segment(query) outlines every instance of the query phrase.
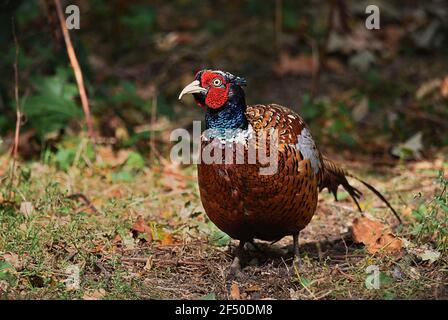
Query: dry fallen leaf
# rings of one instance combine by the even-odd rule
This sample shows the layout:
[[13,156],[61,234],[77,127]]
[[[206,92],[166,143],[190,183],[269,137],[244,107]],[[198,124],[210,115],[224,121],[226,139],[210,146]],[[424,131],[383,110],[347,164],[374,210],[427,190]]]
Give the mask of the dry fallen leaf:
[[441,94],[443,97],[448,98],[448,76],[447,76],[442,80],[440,88]]
[[173,234],[168,233],[164,233],[164,234],[161,240],[161,244],[164,245],[170,245],[174,243],[174,239],[172,235]]
[[32,203],[30,202],[24,201],[26,202],[22,202],[20,206],[20,212],[26,217],[27,217],[31,216],[34,211],[34,207]]
[[230,293],[231,299],[234,300],[239,300],[241,299],[240,290],[237,282],[232,282]]
[[355,28],[353,32],[342,35],[335,32],[331,33],[328,40],[328,52],[332,53],[337,52],[339,53],[350,54],[354,52],[358,52],[367,50],[374,51],[378,51],[384,49],[384,44],[379,40],[375,38],[374,34],[365,28]]
[[170,191],[182,189],[186,189],[187,186],[184,181],[182,181],[177,178],[172,176],[167,175],[162,177],[161,182],[165,188],[165,190]]
[[415,94],[416,98],[419,100],[430,94],[440,87],[441,89],[442,84],[441,80],[437,78],[438,79],[432,79],[428,81],[423,83],[417,90]]
[[144,270],[149,271],[152,269],[153,263],[153,257],[151,256],[150,255],[147,259],[146,264],[145,262]]
[[299,55],[295,57],[292,56],[287,53],[280,53],[280,60],[278,64],[275,68],[275,72],[280,75],[292,74],[295,75],[309,75],[313,74],[315,67],[314,61],[311,56],[303,55]]
[[121,236],[118,234],[117,234],[112,241],[112,244],[119,244],[122,240]]
[[422,153],[424,145],[422,141],[423,137],[423,132],[419,131],[403,143],[401,143],[392,147],[391,153],[395,156],[402,158],[406,160],[416,159],[418,160],[422,158]]
[[247,288],[244,290],[247,292],[256,292],[261,290],[260,286],[256,284],[252,284],[254,285],[251,285]]
[[134,232],[146,234],[147,236],[147,241],[150,242],[152,241],[152,232],[151,227],[147,224],[145,222],[143,218],[143,216],[139,215],[136,221],[132,227],[132,231]]
[[401,253],[402,245],[403,247],[402,241],[393,235],[389,227],[377,220],[373,220],[366,217],[354,218],[352,229],[353,231],[353,237],[356,242],[364,243],[369,253],[385,252],[395,254]]
[[99,146],[97,151],[99,155],[103,162],[112,167],[117,167],[125,163],[128,158],[129,154],[129,151],[124,149],[120,150],[116,153],[113,151],[112,146],[108,145],[106,146]]
[[407,206],[407,207],[401,210],[402,217],[403,216],[408,217],[412,216],[412,214],[413,208],[409,206]]
[[359,122],[366,118],[369,112],[369,101],[367,97],[363,97],[359,102],[353,109],[352,112],[352,116],[356,122]]
[[7,252],[2,256],[4,260],[10,264],[17,270],[21,270],[22,268],[22,264],[18,255],[12,252]]
[[400,42],[403,37],[406,36],[406,30],[403,28],[399,26],[393,25],[389,25],[384,28],[384,32],[385,40],[388,45],[388,49],[392,50],[396,51],[395,50],[399,49],[399,46],[396,45],[400,43]]
[[346,70],[345,66],[339,60],[335,58],[327,58],[325,62],[325,67],[329,70],[338,74],[343,74]]
[[436,250],[432,249],[428,244],[424,244],[419,246],[405,239],[404,239],[403,243],[403,247],[410,253],[418,257],[423,261],[428,261],[430,265],[431,264],[435,262],[440,258],[441,254],[441,253]]
[[102,289],[91,290],[93,291],[88,291],[84,293],[83,298],[85,300],[101,300],[106,295],[106,291],[105,290],[101,288]]
[[110,199],[114,198],[115,199],[120,199],[124,196],[124,192],[122,188],[120,187],[116,187],[108,191],[106,196]]
[[184,182],[190,177],[186,177],[183,173],[179,165],[175,163],[164,164],[162,171],[162,175],[161,182],[167,191],[177,190],[182,189],[186,189],[188,185]]
[[428,249],[425,249],[423,253],[419,256],[422,260],[423,261],[428,261],[430,264],[433,263],[439,259],[441,255],[441,253],[437,251]]

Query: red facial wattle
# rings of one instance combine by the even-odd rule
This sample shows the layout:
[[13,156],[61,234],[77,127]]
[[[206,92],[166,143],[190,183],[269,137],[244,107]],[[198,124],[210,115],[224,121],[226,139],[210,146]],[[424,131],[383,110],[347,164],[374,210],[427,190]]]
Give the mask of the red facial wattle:
[[[206,105],[210,108],[217,109],[223,106],[227,102],[230,85],[226,81],[222,75],[211,72],[204,72],[201,78],[201,85],[205,88],[209,88],[205,101]],[[212,82],[216,79],[218,79],[223,83],[219,86],[215,86]]]
[[223,88],[210,87],[205,101],[208,107],[213,108],[211,109],[216,109],[221,107],[227,102],[229,89],[229,85],[228,84]]

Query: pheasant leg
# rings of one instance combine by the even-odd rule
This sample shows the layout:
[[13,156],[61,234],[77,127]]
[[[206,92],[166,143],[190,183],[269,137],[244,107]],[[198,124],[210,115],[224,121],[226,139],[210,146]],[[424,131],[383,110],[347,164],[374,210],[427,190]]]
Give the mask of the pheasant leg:
[[235,256],[233,261],[230,267],[230,272],[228,273],[232,276],[238,277],[242,275],[241,266],[242,257],[243,257],[245,241],[240,241],[238,246],[236,249]]
[[293,234],[293,244],[294,262],[294,266],[296,266],[300,269],[301,263],[299,248],[299,231],[297,234]]

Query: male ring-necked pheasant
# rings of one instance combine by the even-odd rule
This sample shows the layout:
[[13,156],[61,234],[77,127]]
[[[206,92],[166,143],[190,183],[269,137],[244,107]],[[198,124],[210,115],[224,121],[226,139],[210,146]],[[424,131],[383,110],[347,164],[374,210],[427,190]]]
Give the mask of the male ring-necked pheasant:
[[[198,105],[206,108],[205,121],[208,134],[201,137],[201,151],[217,147],[223,150],[231,148],[234,161],[239,151],[248,159],[249,137],[263,131],[270,135],[277,129],[278,159],[277,170],[272,174],[260,174],[260,168],[267,166],[257,159],[255,163],[230,161],[200,162],[198,166],[198,178],[201,200],[208,216],[218,227],[233,238],[240,240],[231,271],[238,272],[245,243],[258,239],[269,241],[276,241],[288,235],[293,235],[294,255],[299,259],[298,233],[309,224],[316,210],[319,192],[325,187],[335,195],[340,184],[350,195],[359,207],[358,200],[361,195],[360,191],[350,185],[346,178],[349,174],[320,153],[305,122],[298,114],[287,108],[276,104],[246,106],[245,95],[242,88],[247,81],[230,73],[217,70],[202,70],[197,73],[194,81],[185,87],[179,95],[180,100],[184,94],[192,93]],[[358,179],[382,199],[395,212],[381,194],[368,184]],[[225,151],[220,156],[224,161]],[[238,149],[237,144],[243,147]]]

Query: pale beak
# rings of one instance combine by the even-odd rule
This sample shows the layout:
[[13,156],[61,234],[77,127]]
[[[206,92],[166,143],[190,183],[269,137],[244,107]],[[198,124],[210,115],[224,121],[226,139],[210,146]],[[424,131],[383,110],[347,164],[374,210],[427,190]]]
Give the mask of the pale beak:
[[179,96],[179,100],[181,99],[183,95],[187,94],[192,93],[206,92],[207,90],[204,88],[200,86],[200,82],[198,80],[194,80],[194,81],[187,85],[181,92]]

